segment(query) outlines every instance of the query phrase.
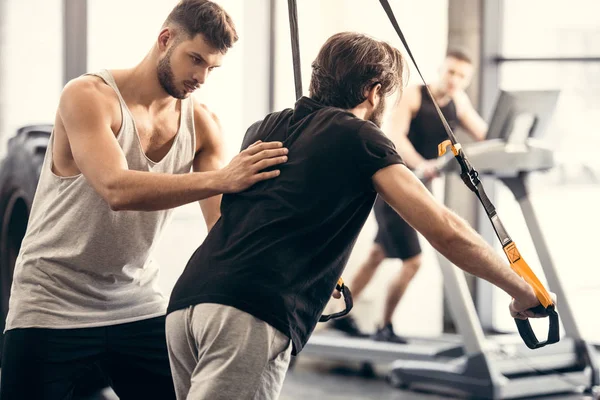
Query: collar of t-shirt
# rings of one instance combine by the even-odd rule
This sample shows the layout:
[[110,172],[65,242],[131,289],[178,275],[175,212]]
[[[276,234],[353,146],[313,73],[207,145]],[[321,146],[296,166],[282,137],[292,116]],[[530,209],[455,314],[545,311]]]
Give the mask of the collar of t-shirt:
[[313,99],[305,96],[303,96],[296,102],[294,112],[292,118],[292,124],[303,119],[307,116],[321,109],[327,107]]

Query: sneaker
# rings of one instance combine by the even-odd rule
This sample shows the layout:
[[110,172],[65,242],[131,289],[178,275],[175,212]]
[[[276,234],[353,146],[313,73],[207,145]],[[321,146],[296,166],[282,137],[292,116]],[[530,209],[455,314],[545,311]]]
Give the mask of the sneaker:
[[407,340],[395,334],[391,322],[383,327],[378,329],[372,337],[373,340],[378,341],[382,341],[401,344],[408,344]]
[[354,319],[350,316],[345,316],[345,317],[333,319],[331,323],[332,328],[343,332],[350,336],[355,337],[368,337],[369,335],[362,332],[359,328]]

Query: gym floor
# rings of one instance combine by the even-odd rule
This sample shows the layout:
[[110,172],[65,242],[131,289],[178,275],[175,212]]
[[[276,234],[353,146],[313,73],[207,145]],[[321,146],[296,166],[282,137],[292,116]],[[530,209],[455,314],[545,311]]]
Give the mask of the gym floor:
[[[387,383],[382,375],[372,376],[365,376],[359,365],[318,362],[309,359],[299,358],[292,369],[287,374],[279,400],[414,400],[439,400],[446,399],[450,397],[417,392],[404,391],[394,388]],[[536,397],[535,399],[562,400],[593,400],[588,396],[572,394],[564,395]],[[107,389],[104,393],[79,400],[119,400],[112,391]]]
[[[382,375],[368,377],[360,375],[360,366],[356,365],[325,364],[321,362],[317,363],[311,360],[299,358],[293,369],[289,371],[279,400],[314,400],[318,399],[335,400],[370,400],[374,399],[381,400],[435,400],[448,399],[448,397],[417,392],[404,391],[394,388],[387,383]],[[576,394],[538,397],[534,399],[565,400],[591,400],[591,397]]]
[[[280,400],[299,400],[303,399],[316,400],[364,400],[368,399],[387,400],[430,400],[447,399],[448,397],[404,391],[392,387],[384,380],[382,371],[379,377],[365,377],[360,374],[360,365],[333,363],[307,357],[299,357],[294,367],[286,377]],[[199,209],[195,204],[183,207],[176,212],[157,251],[157,261],[168,268],[163,269],[162,283],[167,294],[180,272],[177,266],[184,266],[200,240],[188,234],[195,227],[203,227]],[[592,307],[595,302],[589,297],[584,297],[585,293],[595,296],[595,291],[590,290],[586,292],[577,287],[578,297],[574,297],[579,313],[593,313]],[[580,395],[539,396],[535,399],[566,400],[590,399]],[[583,328],[598,341],[595,327],[592,322],[582,318]],[[600,202],[600,194],[583,197],[589,199],[591,208],[592,199]],[[584,237],[576,238],[572,240],[588,240]],[[172,248],[178,248],[178,252],[172,252]],[[567,226],[565,221],[556,221]],[[590,282],[598,281],[591,278]],[[117,399],[111,396],[110,400]]]

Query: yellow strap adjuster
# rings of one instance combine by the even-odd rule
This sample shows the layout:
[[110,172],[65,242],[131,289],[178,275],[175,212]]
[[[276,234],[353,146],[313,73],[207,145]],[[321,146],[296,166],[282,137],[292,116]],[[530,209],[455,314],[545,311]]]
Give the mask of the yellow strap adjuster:
[[521,256],[514,242],[509,242],[503,249],[510,263],[511,268],[528,283],[531,285],[540,303],[546,308],[554,303],[550,295],[543,285],[525,261]]
[[458,157],[458,153],[461,148],[460,142],[455,145],[451,143],[453,142],[449,139],[444,141],[438,145],[438,156],[441,156],[445,154],[447,150],[447,147],[450,146],[454,155]]

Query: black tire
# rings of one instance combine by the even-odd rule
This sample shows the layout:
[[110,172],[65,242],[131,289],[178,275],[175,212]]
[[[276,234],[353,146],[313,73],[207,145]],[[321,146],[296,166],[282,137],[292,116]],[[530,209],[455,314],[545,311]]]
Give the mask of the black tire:
[[[1,316],[0,327],[4,330],[15,262],[26,230],[32,203],[39,178],[52,127],[51,125],[35,125],[21,128],[14,137],[9,140],[8,145],[7,155],[0,165],[0,308]],[[0,333],[0,353],[2,348],[3,337]]]

